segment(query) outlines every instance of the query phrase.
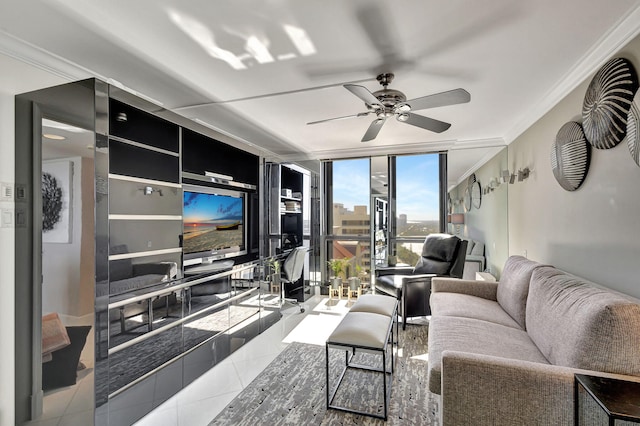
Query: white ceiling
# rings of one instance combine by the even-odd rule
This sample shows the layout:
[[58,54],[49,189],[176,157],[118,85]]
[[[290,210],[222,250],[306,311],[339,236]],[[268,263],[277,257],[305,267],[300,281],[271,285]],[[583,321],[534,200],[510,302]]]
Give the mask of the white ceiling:
[[[95,76],[117,85],[121,84],[170,109],[287,158],[335,158],[357,155],[476,148],[456,164],[456,151],[451,151],[450,178],[459,179],[487,155],[486,146],[492,152],[508,143],[638,32],[640,25],[640,0],[537,0],[533,1],[407,0],[392,2],[373,0],[239,0],[227,1],[113,0],[98,2],[82,0],[2,0],[0,7],[0,51],[73,79]],[[418,113],[453,124],[450,129],[440,134],[388,119],[375,141],[364,143],[360,141],[373,116],[310,125],[306,122],[360,113],[366,110],[362,101],[341,86],[344,82],[358,82],[373,92],[381,87],[374,79],[379,72],[394,72],[396,77],[389,87],[404,92],[409,99],[458,88],[464,88],[472,95],[469,103],[425,110]]]

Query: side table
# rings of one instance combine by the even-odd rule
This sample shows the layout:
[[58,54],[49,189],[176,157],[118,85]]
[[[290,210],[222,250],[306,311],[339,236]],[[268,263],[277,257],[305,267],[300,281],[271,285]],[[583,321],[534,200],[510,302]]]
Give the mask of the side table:
[[610,378],[579,374],[575,374],[574,379],[574,388],[575,426],[580,424],[580,399],[581,395],[591,398],[602,409],[608,420],[608,424],[613,426],[616,420],[622,420],[628,422],[640,423],[640,383]]
[[494,282],[496,281],[496,278],[491,274],[487,272],[476,272],[475,275],[475,280]]

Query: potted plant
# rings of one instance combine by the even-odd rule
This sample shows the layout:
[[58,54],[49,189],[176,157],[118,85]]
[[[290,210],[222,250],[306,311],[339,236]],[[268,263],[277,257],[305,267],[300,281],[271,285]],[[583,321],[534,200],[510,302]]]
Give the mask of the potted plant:
[[349,283],[349,287],[351,291],[355,291],[356,290],[360,287],[361,283],[360,274],[361,276],[362,269],[361,265],[357,264],[355,266],[356,276],[352,276],[348,278]]
[[346,264],[346,259],[342,258],[343,259],[332,259],[327,262],[330,268],[333,273],[333,275],[330,279],[331,284],[331,288],[336,289],[340,288],[342,284],[342,277]]
[[268,270],[267,274],[271,283],[272,292],[274,287],[275,286],[279,288],[280,282],[280,261],[272,257],[267,260],[266,263]]

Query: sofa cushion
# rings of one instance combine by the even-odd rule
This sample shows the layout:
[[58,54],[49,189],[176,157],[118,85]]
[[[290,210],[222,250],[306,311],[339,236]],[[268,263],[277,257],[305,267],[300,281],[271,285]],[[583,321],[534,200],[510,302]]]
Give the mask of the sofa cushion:
[[129,278],[111,282],[109,285],[110,295],[115,295],[136,290],[155,284],[162,282],[165,276],[157,274],[148,274]]
[[473,240],[467,240],[468,242],[466,252],[467,255],[470,255],[473,248],[475,244],[475,241]]
[[614,373],[640,376],[640,300],[598,286],[588,281],[551,267],[539,267],[533,272],[529,291],[529,298],[527,304],[527,330],[532,339],[551,363],[557,365]]
[[521,256],[510,256],[505,263],[498,286],[497,295],[498,302],[502,307],[522,328],[526,328],[526,310],[527,298],[529,290],[529,284],[533,270],[543,265],[540,264]]
[[480,242],[475,242],[475,243],[470,253],[468,254],[475,256],[484,256],[484,243]]
[[521,329],[520,325],[512,318],[508,315],[496,301],[467,294],[441,292],[431,293],[430,301],[432,317],[437,316],[450,316],[477,319],[494,323],[518,329]]
[[442,355],[443,351],[456,351],[487,355],[518,360],[550,364],[531,340],[527,333],[523,330],[477,319],[454,317],[432,316],[429,325],[428,345],[429,351],[428,382],[429,390],[440,395],[441,389]]

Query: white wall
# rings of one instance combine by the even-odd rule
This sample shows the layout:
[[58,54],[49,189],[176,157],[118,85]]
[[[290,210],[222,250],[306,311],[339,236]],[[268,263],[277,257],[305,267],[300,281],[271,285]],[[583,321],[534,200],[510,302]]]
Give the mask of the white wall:
[[[511,168],[528,166],[533,168],[532,176],[520,185],[509,185],[509,254],[526,254],[529,258],[550,264],[600,284],[640,298],[640,270],[637,263],[640,255],[640,221],[637,216],[640,209],[640,168],[632,160],[625,140],[613,149],[605,150],[593,149],[588,177],[577,191],[567,192],[560,187],[553,176],[550,165],[550,149],[560,127],[568,121],[581,121],[581,106],[589,81],[585,81],[547,114],[509,146],[509,164]],[[627,58],[634,64],[636,71],[640,71],[640,36],[614,56]]]
[[[14,424],[14,307],[14,229],[2,227],[0,231],[0,288],[2,292],[0,299],[0,341],[4,343],[0,347],[0,425],[9,425]],[[58,77],[0,54],[0,67],[2,74],[0,81],[0,182],[13,182],[15,170],[14,165],[14,95],[67,82]],[[14,203],[0,201],[0,209],[14,209]]]
[[[485,268],[490,270],[493,275],[499,278],[504,264],[508,256],[508,231],[507,214],[508,184],[502,184],[489,193],[482,195],[480,209],[473,208],[465,213],[463,202],[455,206],[455,212],[465,214],[465,223],[461,228],[458,236],[479,241],[485,244]],[[480,183],[482,188],[488,186],[491,180],[500,176],[500,171],[508,168],[507,149],[505,148],[475,172],[476,180]],[[463,200],[467,182],[463,182],[451,191],[452,198]],[[455,225],[449,225],[450,231],[454,234]]]

